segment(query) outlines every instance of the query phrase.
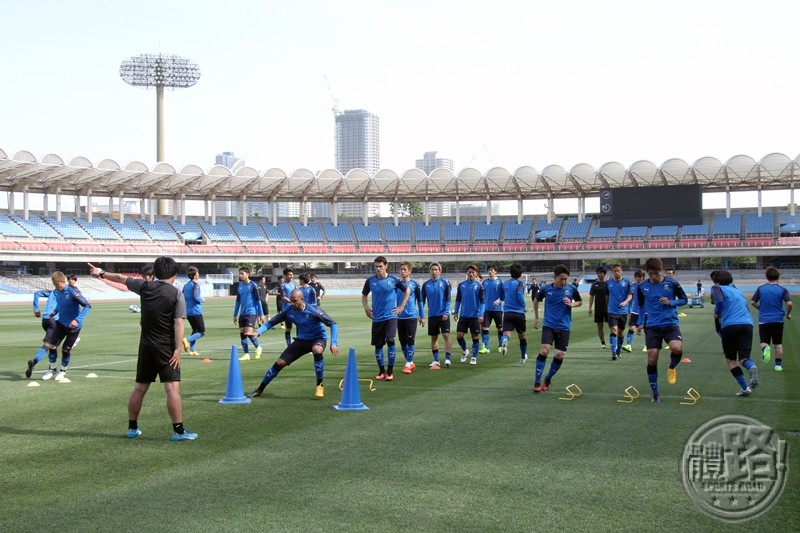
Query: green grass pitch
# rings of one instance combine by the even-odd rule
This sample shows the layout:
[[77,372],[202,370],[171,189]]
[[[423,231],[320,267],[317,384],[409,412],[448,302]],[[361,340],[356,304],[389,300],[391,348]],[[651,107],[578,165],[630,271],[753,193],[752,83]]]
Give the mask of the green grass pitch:
[[[709,307],[681,310],[687,362],[678,367],[678,385],[666,385],[666,351],[659,364],[662,404],[650,404],[641,336],[636,338],[633,352],[612,363],[608,350],[602,350],[585,306],[575,310],[570,350],[548,393],[532,394],[534,363],[541,335],[528,318],[529,362],[521,366],[516,336],[506,357],[498,354],[496,335],[492,334],[492,354],[480,355],[477,367],[459,363],[457,345],[454,368],[430,372],[430,339],[420,330],[417,342],[417,368],[411,376],[397,372],[393,383],[374,382],[374,392],[364,382],[358,390],[369,411],[339,413],[331,407],[342,398],[337,386],[344,375],[349,347],[357,349],[359,379],[373,379],[377,370],[369,338],[370,325],[356,297],[326,298],[325,309],[339,322],[341,355],[336,359],[326,350],[326,398],[315,401],[312,357],[306,356],[288,368],[250,405],[223,405],[232,345],[240,345],[232,319],[233,299],[213,299],[204,305],[208,334],[197,345],[203,359],[184,357],[182,389],[186,427],[200,434],[199,441],[173,443],[161,384],[152,385],[140,417],[141,438],[128,441],[126,404],[134,381],[139,316],[128,311],[129,302],[96,303],[87,319],[68,374],[71,383],[42,382],[46,360],[38,365],[32,379],[24,379],[25,364],[41,343],[42,332],[28,305],[0,306],[0,460],[0,531],[11,531],[238,531],[800,531],[800,362],[798,321],[786,322],[784,373],[776,373],[757,356],[762,383],[750,398],[736,398],[737,385],[726,368]],[[699,512],[682,488],[680,461],[687,438],[705,421],[729,412],[749,415],[774,428],[789,445],[789,474],[783,495],[767,513],[742,524],[728,524]],[[264,356],[240,364],[245,393],[253,389],[285,345],[281,329],[263,335]],[[627,405],[616,402],[632,384],[643,397]],[[558,399],[573,382],[584,392],[571,402]],[[679,404],[692,386],[702,395],[694,407]]]

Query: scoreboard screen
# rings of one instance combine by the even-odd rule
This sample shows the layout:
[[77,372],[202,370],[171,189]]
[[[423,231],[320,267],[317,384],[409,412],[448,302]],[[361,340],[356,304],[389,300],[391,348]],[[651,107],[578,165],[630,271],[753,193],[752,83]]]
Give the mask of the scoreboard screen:
[[702,187],[698,184],[684,185],[652,186],[613,188],[604,188],[600,190],[600,227],[660,226],[671,225],[687,225],[702,224]]

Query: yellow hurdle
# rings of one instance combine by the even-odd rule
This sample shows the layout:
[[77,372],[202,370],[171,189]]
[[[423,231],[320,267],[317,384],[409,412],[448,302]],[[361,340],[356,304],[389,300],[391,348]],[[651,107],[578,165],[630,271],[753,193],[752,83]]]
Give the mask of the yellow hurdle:
[[681,405],[695,405],[701,397],[699,393],[694,387],[687,390],[687,397],[684,398],[685,401],[680,402]]
[[625,389],[625,399],[618,399],[617,402],[622,403],[632,403],[636,399],[640,398],[640,394],[635,386],[630,386]]
[[[359,382],[368,382],[369,384],[368,390],[371,392],[375,391],[376,389],[373,385],[373,380],[371,379],[358,379]],[[340,391],[343,390],[344,379],[341,379],[339,383],[339,387],[338,387]]]
[[560,400],[573,400],[578,396],[582,395],[582,390],[578,385],[573,383],[573,384],[568,385],[565,389],[568,396],[557,398]]

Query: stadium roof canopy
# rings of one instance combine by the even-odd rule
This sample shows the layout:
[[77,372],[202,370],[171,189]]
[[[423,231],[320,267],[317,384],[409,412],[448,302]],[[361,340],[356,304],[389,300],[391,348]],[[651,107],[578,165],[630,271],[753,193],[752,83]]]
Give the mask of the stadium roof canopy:
[[530,166],[524,166],[512,171],[496,166],[483,173],[473,168],[466,168],[456,173],[443,169],[434,170],[429,176],[417,168],[398,173],[387,168],[373,175],[357,168],[344,175],[333,168],[316,172],[302,168],[288,173],[282,169],[272,168],[261,171],[245,166],[233,173],[226,167],[217,165],[206,170],[193,163],[178,169],[167,163],[157,163],[151,168],[138,160],[122,165],[108,158],[95,163],[81,156],[67,160],[54,153],[37,158],[31,152],[22,150],[9,155],[0,148],[0,191],[161,199],[337,202],[350,201],[447,201],[510,200],[595,197],[602,188],[689,184],[700,184],[705,192],[793,189],[800,176],[800,155],[792,159],[782,153],[771,153],[757,161],[746,155],[735,156],[723,163],[712,157],[704,157],[691,164],[679,159],[670,159],[659,165],[643,160],[626,167],[620,163],[609,162],[597,169],[587,164],[578,164],[569,170],[557,165],[546,166],[541,172]]

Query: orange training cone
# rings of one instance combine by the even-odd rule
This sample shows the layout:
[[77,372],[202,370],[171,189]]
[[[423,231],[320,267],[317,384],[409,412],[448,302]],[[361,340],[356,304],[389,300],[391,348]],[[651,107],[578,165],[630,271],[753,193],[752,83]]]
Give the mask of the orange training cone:
[[360,397],[360,392],[358,382],[356,362],[355,349],[351,347],[349,351],[348,361],[345,374],[341,400],[338,404],[333,406],[337,411],[360,410],[368,410],[369,408],[362,403]]
[[243,385],[237,353],[237,345],[232,345],[229,371],[225,396],[218,402],[222,404],[248,404],[252,401],[244,395]]

